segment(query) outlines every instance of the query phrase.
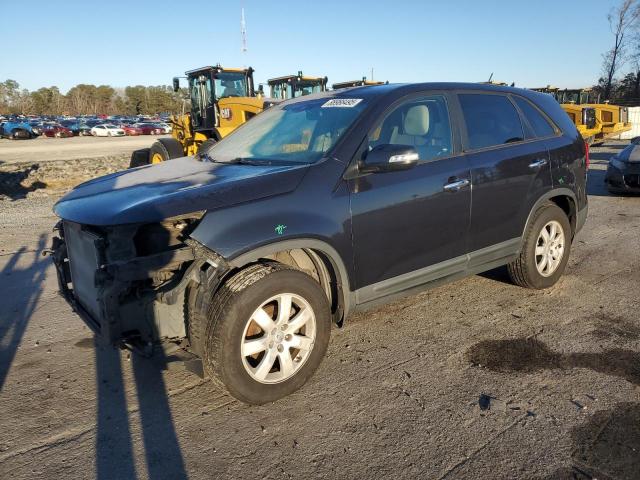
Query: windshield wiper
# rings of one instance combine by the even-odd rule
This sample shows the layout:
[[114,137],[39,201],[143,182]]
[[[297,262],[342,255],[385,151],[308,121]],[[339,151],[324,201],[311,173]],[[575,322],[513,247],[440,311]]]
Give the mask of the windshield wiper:
[[277,165],[290,165],[292,162],[288,162],[279,160],[263,159],[243,157],[238,157],[228,160],[223,161],[215,159],[206,152],[201,152],[197,154],[202,160],[214,163],[227,164],[254,165],[252,166]]
[[263,160],[251,158],[243,157],[237,157],[223,163],[237,164],[248,165],[263,165],[268,164],[272,163],[268,160]]

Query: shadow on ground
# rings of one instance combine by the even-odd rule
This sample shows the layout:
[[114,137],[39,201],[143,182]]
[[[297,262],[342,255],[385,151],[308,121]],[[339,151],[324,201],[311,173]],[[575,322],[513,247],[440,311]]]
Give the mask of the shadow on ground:
[[588,171],[587,184],[587,194],[591,196],[613,196],[608,190],[604,181],[607,170],[591,169]]
[[35,181],[27,186],[23,185],[24,181],[28,179],[31,174],[39,169],[39,165],[35,164],[23,168],[23,170],[8,172],[0,172],[0,197],[5,196],[12,200],[26,199],[27,193],[46,188],[47,184],[41,181]]
[[[45,247],[46,235],[40,235],[37,248],[33,251],[28,251],[24,246],[14,253],[0,272],[0,283],[3,293],[0,308],[0,392],[2,389],[14,358],[30,319],[42,294],[42,284],[45,278],[46,268],[50,265],[50,261],[42,256],[42,252]],[[32,257],[31,263],[24,267],[18,267],[19,262],[28,255]],[[13,290],[19,288],[19,293]]]
[[640,409],[640,405],[633,403],[624,403],[616,405],[613,409],[598,411],[584,424],[573,429],[572,436],[574,446],[571,457],[571,466],[558,469],[540,480],[637,480],[640,476]]
[[168,395],[162,373],[166,366],[164,354],[158,353],[152,358],[145,358],[135,354],[131,355],[138,403],[142,438],[144,447],[147,475],[136,474],[132,435],[130,427],[130,413],[127,406],[120,351],[110,346],[106,346],[96,339],[95,347],[97,395],[96,478],[102,479],[147,477],[151,479],[186,479],[187,475],[168,401]]

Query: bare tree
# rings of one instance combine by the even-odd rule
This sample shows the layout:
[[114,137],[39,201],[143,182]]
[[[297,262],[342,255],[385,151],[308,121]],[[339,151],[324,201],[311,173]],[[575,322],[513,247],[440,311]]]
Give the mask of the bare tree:
[[640,16],[640,7],[637,0],[622,0],[619,6],[612,9],[608,15],[609,24],[615,40],[614,45],[611,49],[603,55],[603,73],[604,87],[603,92],[605,101],[610,99],[614,79],[616,74],[619,69],[625,62],[625,51],[628,41],[628,34],[629,30],[635,27]]

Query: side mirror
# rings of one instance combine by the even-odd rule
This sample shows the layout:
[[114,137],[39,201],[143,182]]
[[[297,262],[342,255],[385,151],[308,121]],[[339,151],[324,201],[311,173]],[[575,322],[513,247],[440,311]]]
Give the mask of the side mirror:
[[359,164],[359,171],[362,173],[380,173],[393,171],[406,170],[415,166],[419,160],[419,155],[415,147],[407,145],[400,145],[384,144],[374,147],[371,151],[366,152]]
[[179,79],[180,78],[174,77],[173,80],[173,88],[174,92],[178,92],[180,88]]

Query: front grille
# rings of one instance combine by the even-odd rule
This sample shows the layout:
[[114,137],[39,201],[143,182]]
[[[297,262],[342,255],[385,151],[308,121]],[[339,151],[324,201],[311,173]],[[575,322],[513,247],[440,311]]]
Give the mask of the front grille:
[[632,174],[630,175],[624,175],[624,181],[627,186],[634,188],[640,188],[640,174]]
[[82,229],[80,224],[69,222],[64,222],[64,231],[67,247],[73,292],[76,299],[92,317],[95,321],[100,322],[101,312],[99,300],[99,293],[95,279],[100,262],[99,253],[96,247],[96,242],[100,238],[96,235]]

